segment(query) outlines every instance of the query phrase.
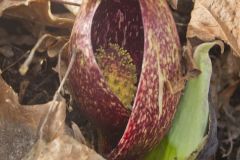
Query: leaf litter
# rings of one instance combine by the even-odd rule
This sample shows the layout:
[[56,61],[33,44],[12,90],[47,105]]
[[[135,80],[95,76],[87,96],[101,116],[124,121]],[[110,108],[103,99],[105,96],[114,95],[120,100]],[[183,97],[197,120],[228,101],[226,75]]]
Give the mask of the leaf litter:
[[[74,107],[71,97],[65,87],[62,93],[63,97],[54,102],[52,100],[65,72],[62,66],[64,62],[60,61],[61,57],[58,54],[68,39],[74,19],[78,9],[78,5],[68,5],[76,2],[73,0],[59,0],[60,2],[52,2],[41,0],[23,0],[19,1],[11,0],[1,0],[0,5],[0,66],[2,79],[0,79],[0,83],[1,91],[6,91],[0,93],[0,144],[7,144],[0,146],[0,155],[6,159],[18,159],[23,157],[28,160],[33,159],[76,159],[85,155],[91,159],[103,159],[93,149],[98,150],[98,137],[95,130]],[[240,103],[239,99],[240,93],[239,77],[240,71],[240,59],[235,56],[240,54],[239,31],[240,26],[239,9],[239,2],[235,0],[220,1],[216,0],[195,0],[193,11],[184,9],[184,7],[192,8],[193,4],[188,0],[170,0],[174,8],[173,12],[177,25],[182,45],[187,44],[187,39],[201,41],[211,41],[215,39],[221,39],[226,43],[224,54],[219,55],[216,48],[212,49],[211,58],[213,65],[213,72],[211,81],[210,94],[212,104],[216,112],[218,127],[217,137],[218,139],[218,151],[213,155],[211,159],[227,160],[240,159],[240,132],[239,128],[240,120],[239,116],[240,108]],[[18,71],[20,67],[29,56],[30,52],[34,46],[44,34],[51,35],[42,42],[40,46],[37,48],[29,66],[29,71],[22,77]],[[48,112],[51,116],[46,121],[46,125],[42,125],[44,118]],[[49,111],[52,103],[58,103],[50,113]],[[190,41],[195,48],[197,44]],[[40,135],[40,125],[43,129]],[[204,154],[199,154],[200,158],[204,156]],[[207,153],[209,149],[202,150]],[[62,1],[70,2],[61,4]],[[62,58],[63,60],[65,55],[63,52]],[[213,131],[213,135],[217,134]]]
[[194,8],[191,14],[191,19],[188,27],[188,31],[187,36],[190,38],[197,37],[205,41],[213,40],[217,38],[222,40],[232,47],[234,54],[240,56],[240,20],[239,22],[240,16],[240,1],[236,0],[195,0]]
[[[59,37],[57,36],[50,36],[46,41],[42,41],[41,50],[34,50],[35,54],[31,59],[29,64],[30,68],[25,76],[21,76],[18,70],[28,56],[35,44],[36,43],[19,45],[10,40],[6,40],[4,45],[11,45],[13,49],[13,53],[9,54],[5,53],[0,55],[1,76],[5,79],[0,79],[1,94],[0,97],[0,110],[1,146],[0,144],[1,156],[5,159],[21,159],[21,158],[30,160],[43,159],[104,159],[92,149],[85,145],[85,141],[81,132],[77,127],[73,125],[74,130],[67,126],[65,122],[66,112],[66,103],[64,98],[52,101],[54,95],[59,86],[58,74],[53,69],[57,63],[57,57],[56,53],[62,46],[64,38]],[[21,24],[17,27],[20,31],[15,35],[18,39],[22,34],[38,39],[40,34],[47,33],[46,28],[48,27],[36,27],[42,29],[38,31],[38,34],[33,34],[32,30],[26,30],[25,26],[30,26],[32,22],[26,22],[30,24]],[[12,24],[16,25],[15,21],[19,21],[19,19],[2,18],[3,21],[8,23],[1,23],[5,35],[11,34],[17,30],[11,27]],[[34,24],[34,25],[39,26],[39,24]],[[8,82],[6,84],[4,80]],[[55,33],[54,31],[51,35]]]

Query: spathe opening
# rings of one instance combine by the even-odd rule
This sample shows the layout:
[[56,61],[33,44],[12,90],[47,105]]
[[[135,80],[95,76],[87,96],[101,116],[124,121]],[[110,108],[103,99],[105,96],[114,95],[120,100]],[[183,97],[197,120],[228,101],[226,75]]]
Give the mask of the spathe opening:
[[[91,38],[93,50],[95,54],[100,48],[104,50],[109,50],[109,45],[112,44],[117,45],[129,54],[133,63],[136,68],[136,81],[134,84],[136,88],[138,83],[141,71],[143,58],[144,46],[144,32],[141,12],[140,5],[138,0],[103,0],[100,4],[95,13],[92,24],[91,33]],[[122,67],[124,72],[128,72],[130,68],[126,68]],[[123,81],[120,79],[114,79],[111,81]],[[127,89],[132,87],[127,85]],[[126,81],[132,81],[127,79]],[[124,91],[127,92],[132,92],[130,91]],[[119,60],[119,55],[117,59]],[[124,96],[129,96],[128,94]],[[131,102],[133,102],[133,98]],[[115,91],[118,92],[118,90]],[[134,94],[135,97],[135,91]]]

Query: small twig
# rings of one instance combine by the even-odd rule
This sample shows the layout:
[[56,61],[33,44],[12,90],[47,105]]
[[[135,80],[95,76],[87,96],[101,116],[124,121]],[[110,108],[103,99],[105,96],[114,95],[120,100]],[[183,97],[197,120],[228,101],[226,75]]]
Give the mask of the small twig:
[[59,53],[58,56],[58,69],[59,79],[60,83],[62,81],[61,72],[61,56],[64,50],[67,46],[69,44],[69,40],[68,42],[66,42],[62,48],[61,48]]
[[65,82],[71,70],[76,58],[76,54],[77,54],[75,50],[74,50],[70,60],[70,62],[68,66],[67,70],[60,84],[60,86],[59,86],[57,91],[55,92],[52,103],[45,118],[44,119],[44,120],[41,126],[39,131],[40,135],[40,139],[42,139],[43,134],[43,130],[46,125],[47,121],[49,118],[50,113],[52,112],[59,103],[57,100],[59,96]]
[[39,47],[45,38],[50,37],[52,36],[49,34],[44,34],[37,42],[33,48],[32,49],[28,57],[25,61],[21,66],[19,70],[19,71],[21,75],[25,75],[29,68],[29,66],[31,63],[33,58],[36,51]]
[[54,96],[54,99],[52,100],[57,100],[59,93],[60,95],[61,89],[62,89],[65,82],[71,70],[76,58],[76,54],[77,54],[75,50],[74,50],[70,60],[70,62],[68,66],[67,70],[61,82],[59,87]]

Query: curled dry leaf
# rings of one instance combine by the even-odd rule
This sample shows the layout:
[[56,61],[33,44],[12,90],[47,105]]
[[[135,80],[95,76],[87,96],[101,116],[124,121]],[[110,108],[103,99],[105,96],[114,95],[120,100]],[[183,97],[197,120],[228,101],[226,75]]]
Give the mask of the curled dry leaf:
[[63,135],[58,137],[52,141],[48,143],[42,140],[39,140],[34,146],[31,151],[23,160],[105,160],[93,150],[82,144],[81,144],[76,140],[71,137],[66,135]]
[[76,140],[71,136],[67,133],[70,129],[66,127],[65,123],[66,111],[66,105],[63,99],[61,97],[60,101],[53,101],[47,113],[40,125],[38,135],[39,133],[39,139],[34,145],[31,150],[24,158],[24,160],[59,160],[57,159],[66,160],[102,160],[104,159],[93,150],[89,148],[85,145]]
[[47,51],[49,57],[53,57],[57,56],[61,49],[68,40],[66,37],[60,36],[55,36],[46,34],[44,35],[47,35],[46,38],[43,39],[40,45],[37,50],[41,52]]
[[3,0],[1,1],[0,2],[0,16],[4,15],[9,16],[11,16],[25,19],[34,21],[35,22],[46,25],[58,27],[72,27],[74,19],[72,18],[58,17],[52,14],[50,8],[50,1],[44,0]]
[[[69,135],[70,129],[66,127],[65,123],[65,119],[66,113],[65,114],[66,106],[65,101],[62,99],[56,102],[51,102],[41,105],[24,106],[19,104],[17,94],[13,91],[11,87],[7,85],[1,77],[0,78],[0,149],[0,157],[3,159],[15,160],[16,159],[21,159],[24,157],[25,160],[56,160],[60,159],[65,160],[78,159],[91,160],[100,160],[104,159],[93,150],[89,148],[85,145],[80,143]],[[57,104],[56,106],[51,109],[52,104]],[[39,135],[39,139],[37,135]]]
[[231,47],[235,52],[233,53],[240,57],[240,0],[195,0],[194,10],[192,12],[192,17],[189,24],[187,33],[187,37],[192,38],[197,37],[204,41],[208,41],[216,39],[221,39],[231,46]]
[[79,6],[82,4],[82,0],[54,0],[57,1],[62,1],[66,3],[65,6],[69,11],[75,15],[77,15],[77,14],[79,10]]
[[1,77],[0,78],[0,91],[1,89],[0,96],[0,127],[5,123],[20,123],[36,130],[38,126],[41,118],[46,112],[49,106],[49,104],[28,106],[22,105],[19,104],[17,95],[10,86],[7,85]]
[[23,156],[30,148],[36,139],[36,132],[41,118],[46,112],[50,104],[39,105],[27,106],[23,106],[18,103],[18,97],[16,93],[12,89],[12,88],[7,85],[0,76],[0,91],[1,89],[0,96],[0,157],[3,159],[21,159]]

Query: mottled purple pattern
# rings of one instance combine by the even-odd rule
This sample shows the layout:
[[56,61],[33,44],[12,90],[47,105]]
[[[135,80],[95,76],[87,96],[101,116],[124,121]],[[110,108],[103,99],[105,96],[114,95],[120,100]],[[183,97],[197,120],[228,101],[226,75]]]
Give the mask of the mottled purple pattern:
[[70,41],[69,53],[76,51],[77,53],[77,58],[75,62],[74,66],[70,73],[69,78],[72,90],[76,99],[80,104],[80,109],[83,114],[91,121],[98,126],[107,132],[114,133],[123,131],[127,123],[130,113],[123,105],[119,100],[110,90],[107,86],[105,82],[102,74],[95,60],[91,40],[91,32],[92,20],[96,9],[100,1],[96,0],[91,0],[91,3],[85,3],[81,6],[79,15],[77,16],[77,20],[74,26]]
[[[70,53],[77,49],[77,60],[70,76],[70,83],[77,99],[81,105],[80,109],[93,122],[106,130],[115,133],[124,128],[127,123],[127,128],[117,146],[109,155],[109,159],[123,160],[128,159],[134,160],[159,142],[170,126],[171,121],[175,112],[176,106],[181,93],[171,94],[166,87],[166,82],[169,81],[176,84],[181,77],[179,41],[175,25],[170,11],[165,0],[139,0],[137,5],[136,0],[102,0],[99,8],[97,9],[99,1],[95,0],[89,0],[80,7],[80,12],[75,23],[71,37]],[[132,112],[128,122],[129,113],[118,99],[108,88],[96,63],[93,52],[100,45],[105,46],[110,42],[117,43],[124,46],[132,55],[134,61],[138,65],[138,71],[141,71],[140,78]],[[137,35],[142,34],[141,21],[143,22],[144,34],[144,43],[142,43],[142,37]],[[140,12],[142,15],[142,20],[133,16],[139,16]],[[141,12],[136,10],[140,4]],[[138,19],[136,23],[132,21]],[[143,61],[141,56],[143,52]]]
[[[178,81],[181,76],[179,53],[179,41],[175,25],[171,14],[165,0],[139,0],[143,17],[144,31],[144,53],[143,66],[137,92],[131,116],[123,136],[118,145],[109,156],[109,159],[129,159],[134,160],[139,155],[143,154],[157,143],[158,143],[169,128],[172,119],[175,112],[176,106],[180,96],[180,93],[174,95],[170,93],[165,86],[164,88],[162,102],[162,111],[160,114],[158,105],[159,97],[159,84],[164,78],[164,81],[168,80],[173,83]],[[159,67],[161,71],[159,75]]]
[[101,46],[105,49],[109,43],[116,43],[123,48],[129,52],[136,66],[138,78],[141,72],[142,64],[144,41],[143,25],[142,23],[141,12],[138,0],[103,0],[96,11],[93,19],[92,30],[92,44],[94,51]]

